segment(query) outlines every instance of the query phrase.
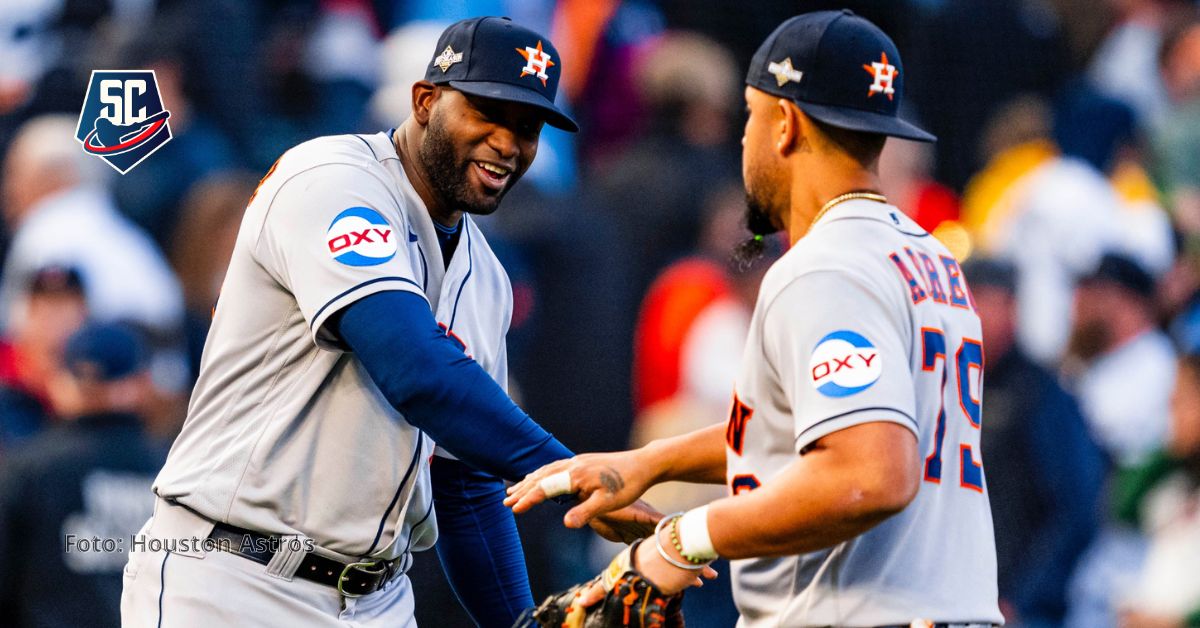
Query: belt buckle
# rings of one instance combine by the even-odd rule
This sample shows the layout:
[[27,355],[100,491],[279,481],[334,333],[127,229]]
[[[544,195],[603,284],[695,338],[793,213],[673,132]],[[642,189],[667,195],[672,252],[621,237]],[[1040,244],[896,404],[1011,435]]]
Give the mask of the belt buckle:
[[350,563],[344,567],[339,577],[337,585],[337,590],[342,597],[351,598],[357,598],[362,597],[365,593],[352,593],[345,590],[344,585],[349,579],[349,574],[352,570],[359,571],[372,576],[376,576],[385,573],[387,569],[386,562],[378,560],[370,560]]

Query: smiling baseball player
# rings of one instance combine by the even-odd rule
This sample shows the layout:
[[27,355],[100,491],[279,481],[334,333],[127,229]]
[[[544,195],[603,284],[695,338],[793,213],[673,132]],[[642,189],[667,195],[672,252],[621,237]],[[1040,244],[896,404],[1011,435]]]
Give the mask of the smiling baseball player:
[[[406,576],[412,553],[436,545],[447,575],[468,611],[482,626],[508,626],[532,600],[512,514],[503,505],[503,478],[516,479],[571,452],[524,414],[506,395],[506,335],[513,305],[508,278],[470,215],[491,213],[533,160],[543,122],[574,132],[576,124],[553,104],[560,73],[558,54],[548,39],[499,17],[456,22],[442,34],[424,80],[412,86],[412,116],[393,132],[318,138],[287,151],[266,175],[247,207],[207,343],[187,419],[154,486],[156,513],[140,533],[126,568],[122,610],[124,626],[413,626],[413,598]],[[644,529],[644,511],[605,526],[606,535],[627,537]]]
[[[665,595],[694,583],[698,569],[719,556],[731,559],[735,598],[744,628],[820,626],[990,626],[1004,621],[998,609],[994,540],[980,451],[983,348],[979,320],[957,260],[941,245],[878,193],[877,161],[887,135],[929,142],[934,137],[897,117],[905,73],[893,42],[871,23],[847,11],[809,13],[784,22],[759,48],[747,75],[743,168],[751,228],[758,236],[785,229],[794,247],[766,273],[757,301],[727,423],[627,452],[585,455],[551,464],[513,487],[507,502],[520,513],[550,495],[572,492],[587,500],[566,514],[566,525],[577,527],[597,513],[628,503],[654,483],[671,480],[726,483],[732,496],[663,520],[654,538],[637,547],[628,563]],[[552,598],[540,609],[539,620],[559,617],[561,605],[587,606],[606,597],[605,587],[596,584],[575,599]]]

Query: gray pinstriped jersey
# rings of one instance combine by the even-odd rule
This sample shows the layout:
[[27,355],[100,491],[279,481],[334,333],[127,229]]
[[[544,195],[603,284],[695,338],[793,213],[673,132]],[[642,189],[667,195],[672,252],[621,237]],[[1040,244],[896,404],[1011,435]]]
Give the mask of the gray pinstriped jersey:
[[919,618],[942,622],[1000,622],[992,522],[979,454],[982,353],[980,323],[958,264],[947,250],[894,207],[863,199],[838,205],[768,271],[760,290],[743,359],[727,436],[728,479],[735,494],[767,484],[819,437],[862,423],[880,421],[898,423],[917,435],[925,476],[916,498],[905,510],[856,538],[829,549],[806,555],[733,561],[734,590],[743,628],[904,625]]
[[210,519],[268,533],[306,535],[322,548],[348,556],[394,557],[433,546],[436,535],[428,468],[435,444],[391,407],[352,354],[346,353],[323,325],[331,314],[360,298],[379,291],[404,290],[424,296],[438,320],[503,387],[507,377],[505,338],[511,315],[511,288],[506,274],[471,218],[447,269],[444,264],[431,219],[405,174],[388,133],[366,136],[344,135],[314,139],[286,152],[262,183],[246,210],[203,354],[201,370],[185,423],[153,488],[159,496],[176,500]]

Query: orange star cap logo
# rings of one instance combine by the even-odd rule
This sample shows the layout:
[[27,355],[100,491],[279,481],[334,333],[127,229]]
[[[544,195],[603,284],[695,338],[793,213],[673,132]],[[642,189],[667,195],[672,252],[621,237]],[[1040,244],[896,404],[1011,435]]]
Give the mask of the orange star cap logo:
[[548,75],[545,71],[550,67],[556,65],[552,60],[552,56],[543,51],[543,43],[540,39],[534,47],[528,47],[515,49],[526,61],[524,67],[522,67],[520,77],[529,75],[533,75],[540,79],[545,88],[547,84]]
[[894,65],[890,64],[885,52],[881,52],[881,60],[861,66],[873,77],[873,82],[870,86],[867,94],[868,98],[877,93],[884,93],[890,101],[895,95],[894,80],[900,72]]

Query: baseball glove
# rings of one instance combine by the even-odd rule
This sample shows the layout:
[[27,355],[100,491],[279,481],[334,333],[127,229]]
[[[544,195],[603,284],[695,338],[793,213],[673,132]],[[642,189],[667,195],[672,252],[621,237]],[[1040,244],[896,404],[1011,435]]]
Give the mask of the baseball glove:
[[[682,594],[664,595],[632,565],[632,555],[641,541],[639,540],[616,556],[605,571],[594,579],[548,597],[540,606],[524,613],[513,628],[683,628],[684,622],[681,608]],[[581,593],[598,581],[607,593],[601,601],[586,609],[575,606],[575,601]]]

